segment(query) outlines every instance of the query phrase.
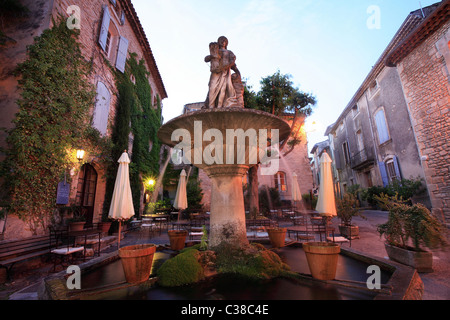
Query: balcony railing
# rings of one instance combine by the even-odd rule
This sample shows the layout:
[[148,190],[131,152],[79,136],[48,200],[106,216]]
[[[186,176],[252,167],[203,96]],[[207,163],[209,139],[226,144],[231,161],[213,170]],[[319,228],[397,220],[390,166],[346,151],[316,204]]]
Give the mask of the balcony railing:
[[352,169],[360,168],[373,164],[375,159],[373,151],[370,147],[369,149],[364,149],[360,151],[351,157],[350,164]]

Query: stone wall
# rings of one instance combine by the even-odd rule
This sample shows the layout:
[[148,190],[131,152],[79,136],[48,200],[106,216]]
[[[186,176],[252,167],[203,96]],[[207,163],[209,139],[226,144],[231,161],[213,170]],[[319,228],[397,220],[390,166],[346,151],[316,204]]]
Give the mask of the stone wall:
[[[157,69],[153,63],[145,58],[149,51],[145,45],[146,41],[145,37],[127,17],[122,26],[120,19],[124,4],[128,1],[116,1],[115,8],[109,0],[80,0],[76,1],[62,0],[55,0],[51,1],[41,0],[34,1],[28,0],[19,1],[30,10],[29,15],[10,20],[3,31],[11,39],[0,52],[0,97],[2,101],[2,117],[0,117],[0,126],[10,128],[18,107],[16,102],[20,95],[17,89],[17,78],[11,73],[15,66],[26,59],[26,47],[33,43],[34,37],[38,36],[46,29],[53,26],[52,20],[67,19],[71,13],[67,13],[69,6],[76,5],[80,10],[80,32],[79,41],[82,53],[86,60],[92,62],[92,74],[89,80],[96,87],[99,81],[104,83],[111,96],[110,102],[106,135],[110,135],[115,116],[115,107],[117,103],[117,89],[115,85],[114,73],[111,69],[116,63],[119,36],[126,38],[128,42],[127,56],[134,52],[138,61],[144,58],[146,67],[149,71]],[[93,222],[99,222],[102,214],[106,186],[105,169],[96,163],[96,159],[87,154],[84,159],[94,167],[98,175],[95,200]],[[109,57],[100,46],[98,41],[103,15],[103,6],[107,6],[111,17],[110,25],[114,28],[116,33],[111,42],[111,48]],[[27,228],[19,219],[12,217],[7,224],[4,239],[17,238],[18,234],[16,230],[23,229],[19,237],[24,237],[29,235]],[[160,96],[161,100],[166,97],[166,93],[161,89],[162,85],[158,74],[152,71],[148,77],[149,82],[152,88],[152,101],[156,104],[156,95]],[[70,200],[72,204],[76,196],[80,166],[71,170],[72,183],[71,187]],[[5,136],[0,136],[0,147],[5,145]],[[92,104],[91,116],[94,112],[95,104]]]
[[450,33],[450,22],[446,22],[438,31],[428,36],[425,41],[406,56],[398,65],[398,71],[400,75],[411,118],[424,171],[434,213],[450,225],[450,96],[450,53],[449,49]]

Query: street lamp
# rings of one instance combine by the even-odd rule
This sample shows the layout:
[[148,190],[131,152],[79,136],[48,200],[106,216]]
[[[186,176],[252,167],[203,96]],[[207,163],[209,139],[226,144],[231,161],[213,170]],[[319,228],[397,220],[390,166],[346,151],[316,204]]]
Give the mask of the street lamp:
[[81,149],[77,149],[76,152],[76,157],[79,162],[81,162],[83,159],[85,154],[85,150],[84,150],[80,148]]
[[155,180],[153,179],[149,179],[147,182],[148,186],[151,187],[155,184]]

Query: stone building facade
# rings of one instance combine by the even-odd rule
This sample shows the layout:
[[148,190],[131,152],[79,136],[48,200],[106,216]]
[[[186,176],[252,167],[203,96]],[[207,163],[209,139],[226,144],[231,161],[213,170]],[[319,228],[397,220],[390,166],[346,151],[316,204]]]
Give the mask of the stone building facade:
[[[30,11],[26,16],[11,20],[3,31],[11,40],[0,51],[0,91],[2,114],[0,126],[11,128],[17,108],[16,100],[21,96],[17,89],[17,79],[11,72],[17,64],[26,59],[26,47],[33,43],[33,38],[40,35],[43,30],[52,27],[53,21],[66,20],[68,26],[79,28],[80,32],[79,40],[81,52],[86,60],[92,62],[91,82],[96,88],[97,96],[91,111],[91,124],[104,136],[109,136],[114,122],[118,95],[112,67],[123,73],[127,57],[134,52],[138,61],[142,59],[149,74],[148,80],[152,90],[152,99],[155,109],[157,101],[165,99],[167,94],[148,41],[135,10],[130,0],[76,0],[72,1],[62,0],[19,0]],[[79,203],[88,207],[91,222],[99,222],[102,213],[106,187],[105,170],[92,155],[87,154],[84,160],[85,164],[79,168],[74,168],[71,172],[72,183],[70,193],[70,203],[75,204],[89,197],[89,203]],[[15,230],[20,229],[15,217],[11,215],[6,226],[5,238]],[[0,138],[0,144],[5,146],[5,136]],[[23,236],[27,235],[27,230],[20,232]]]
[[[449,15],[450,1],[446,0],[410,13],[361,86],[336,122],[329,126],[325,134],[329,137],[334,160],[335,173],[338,187],[342,190],[356,182],[365,188],[374,185],[385,185],[398,178],[423,178],[428,191],[424,197],[416,199],[432,209],[433,213],[448,225],[450,220],[450,170],[449,127],[450,95],[450,28]],[[357,127],[361,128],[360,135]]]
[[386,64],[396,68],[401,81],[404,93],[408,106],[408,110],[417,144],[428,190],[430,195],[433,212],[450,226],[450,89],[450,0],[440,2],[438,7],[425,19],[418,26],[386,59]]

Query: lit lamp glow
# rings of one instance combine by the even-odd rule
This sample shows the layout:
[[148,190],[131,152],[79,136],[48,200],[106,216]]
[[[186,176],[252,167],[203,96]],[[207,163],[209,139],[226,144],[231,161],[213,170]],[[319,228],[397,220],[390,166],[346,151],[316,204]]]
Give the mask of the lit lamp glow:
[[86,152],[82,149],[77,149],[76,152],[76,158],[79,159],[77,160],[81,162],[83,160],[85,153]]
[[153,179],[149,179],[147,182],[148,186],[150,186],[150,187],[154,185],[155,184],[155,180]]

